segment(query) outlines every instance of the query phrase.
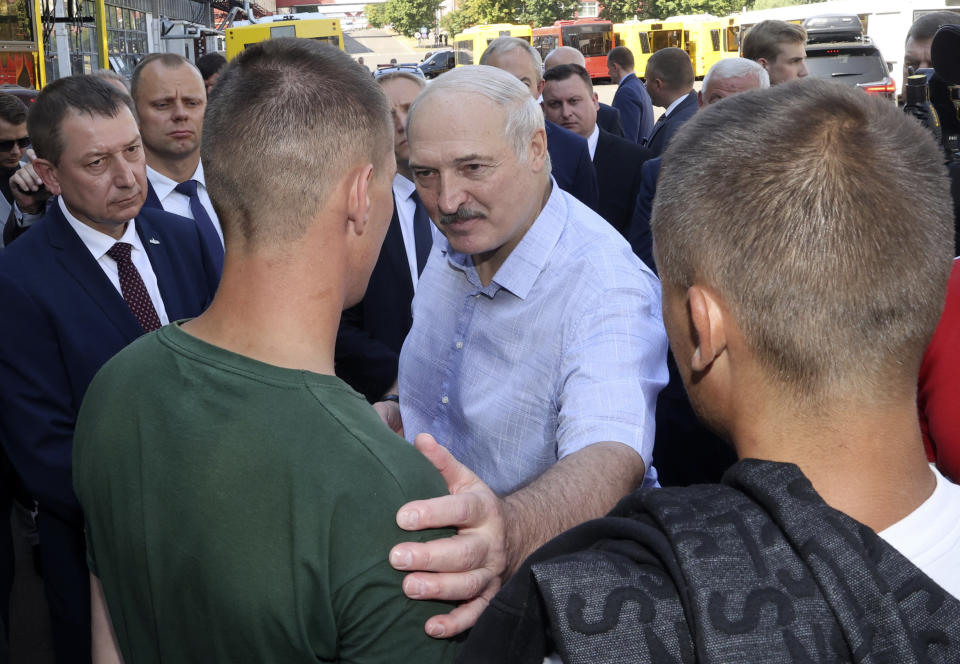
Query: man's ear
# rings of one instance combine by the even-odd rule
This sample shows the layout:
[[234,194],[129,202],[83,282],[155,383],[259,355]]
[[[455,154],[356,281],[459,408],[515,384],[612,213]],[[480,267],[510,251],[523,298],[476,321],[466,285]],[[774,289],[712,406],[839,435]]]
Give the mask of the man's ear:
[[703,372],[725,351],[727,343],[725,326],[726,322],[724,310],[716,294],[710,290],[693,284],[687,291],[687,298],[691,323],[696,333],[696,346],[691,358],[691,369],[695,372]]
[[769,64],[768,59],[760,57],[762,58],[757,58],[756,62],[762,66],[763,68],[769,72]]
[[360,236],[366,231],[370,206],[369,190],[374,174],[373,164],[366,163],[351,170],[347,177],[346,188],[347,194],[346,211],[348,231]]
[[45,159],[39,158],[33,162],[33,166],[38,176],[42,179],[47,190],[53,195],[61,195],[61,190],[56,167],[49,161]]
[[547,141],[545,129],[539,129],[532,135],[529,152],[529,162],[535,171],[539,172],[543,167],[546,161],[547,147]]
[[593,95],[593,101],[595,109],[599,110],[600,106],[599,105],[599,100],[598,93],[594,92]]
[[704,100],[702,90],[697,92],[698,100],[698,108],[703,108],[704,104]]
[[542,94],[545,84],[545,80],[541,79],[537,86],[537,96],[538,98],[542,96]]

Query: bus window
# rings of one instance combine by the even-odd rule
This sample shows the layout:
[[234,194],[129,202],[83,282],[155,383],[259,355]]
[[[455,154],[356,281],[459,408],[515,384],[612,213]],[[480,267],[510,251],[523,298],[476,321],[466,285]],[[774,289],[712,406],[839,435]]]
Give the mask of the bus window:
[[33,32],[27,0],[0,0],[0,41],[34,41]]
[[711,38],[712,50],[718,53],[721,49],[720,42],[720,35],[718,29],[712,29],[710,32]]
[[545,58],[552,51],[557,48],[558,38],[556,35],[539,35],[533,37],[532,44],[540,53],[542,58]]
[[680,30],[657,30],[651,32],[652,40],[652,49],[654,52],[669,47],[682,47]]
[[296,28],[292,24],[287,26],[270,26],[270,38],[296,37]]
[[648,34],[644,32],[639,34],[641,47],[641,51],[646,54],[650,54],[651,50],[650,42]]
[[463,41],[455,42],[455,48],[457,61],[456,65],[472,65],[473,63],[472,48],[473,44],[472,40],[467,40]]
[[562,31],[563,43],[581,51],[585,57],[604,57],[612,47],[612,26],[608,24],[599,24],[597,25],[585,25],[563,26]]
[[326,43],[338,48],[340,48],[339,40],[337,36],[326,36],[322,37],[314,37],[310,39],[321,42],[322,43]]
[[729,52],[739,52],[740,48],[740,31],[739,26],[731,26],[726,28],[725,33],[725,50]]

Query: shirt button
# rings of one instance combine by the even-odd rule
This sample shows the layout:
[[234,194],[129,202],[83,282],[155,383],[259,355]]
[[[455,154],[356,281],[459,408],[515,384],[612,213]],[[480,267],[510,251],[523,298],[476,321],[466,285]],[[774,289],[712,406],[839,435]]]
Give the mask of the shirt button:
[[456,347],[458,350],[463,348],[463,342],[461,341],[457,341],[456,343]]
[[446,404],[450,401],[449,400],[448,396],[444,395],[441,399],[442,404]]

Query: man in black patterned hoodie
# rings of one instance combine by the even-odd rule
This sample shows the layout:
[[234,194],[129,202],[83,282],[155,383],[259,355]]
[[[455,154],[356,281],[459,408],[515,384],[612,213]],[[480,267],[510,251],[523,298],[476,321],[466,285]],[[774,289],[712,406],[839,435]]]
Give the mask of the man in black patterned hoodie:
[[730,97],[698,114],[671,143],[659,182],[653,222],[657,263],[662,269],[664,322],[689,395],[700,418],[733,444],[740,459],[718,485],[638,491],[624,498],[611,514],[564,533],[533,554],[482,615],[463,650],[460,662],[542,662],[546,655],[565,662],[804,662],[960,663],[960,490],[926,464],[916,412],[915,387],[920,361],[942,309],[953,246],[950,195],[940,153],[927,131],[888,104],[832,83],[810,80]]

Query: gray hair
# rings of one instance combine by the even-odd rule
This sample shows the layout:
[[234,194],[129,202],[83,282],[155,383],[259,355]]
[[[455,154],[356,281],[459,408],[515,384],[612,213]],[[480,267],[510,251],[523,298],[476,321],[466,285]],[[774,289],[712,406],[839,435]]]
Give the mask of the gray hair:
[[573,56],[574,62],[565,64],[578,64],[586,69],[586,62],[585,57],[581,51],[570,46],[560,46],[549,53],[544,60],[544,68],[548,69],[552,66],[558,65],[550,65],[551,61],[562,55],[568,55]]
[[764,67],[755,61],[739,57],[722,59],[713,65],[703,79],[701,90],[706,90],[712,79],[724,80],[744,77],[751,74],[755,75],[759,83],[759,89],[765,89],[770,87],[769,74]]
[[406,71],[394,71],[375,78],[376,80],[381,86],[390,81],[400,79],[407,80],[417,85],[422,91],[427,85],[427,81],[421,77]]
[[481,65],[486,65],[490,57],[500,54],[507,53],[517,49],[521,49],[527,52],[533,62],[536,79],[537,84],[542,80],[543,68],[543,63],[542,58],[538,50],[534,48],[531,44],[522,39],[514,37],[499,37],[490,42],[486,49],[481,56],[479,63]]
[[408,136],[414,119],[420,106],[434,96],[446,94],[460,101],[463,96],[471,94],[481,96],[505,111],[504,137],[513,147],[516,155],[522,162],[527,159],[531,136],[539,129],[544,129],[544,115],[536,100],[531,95],[529,89],[514,76],[503,70],[485,65],[458,67],[446,73],[425,88],[412,104],[408,114],[407,127]]

